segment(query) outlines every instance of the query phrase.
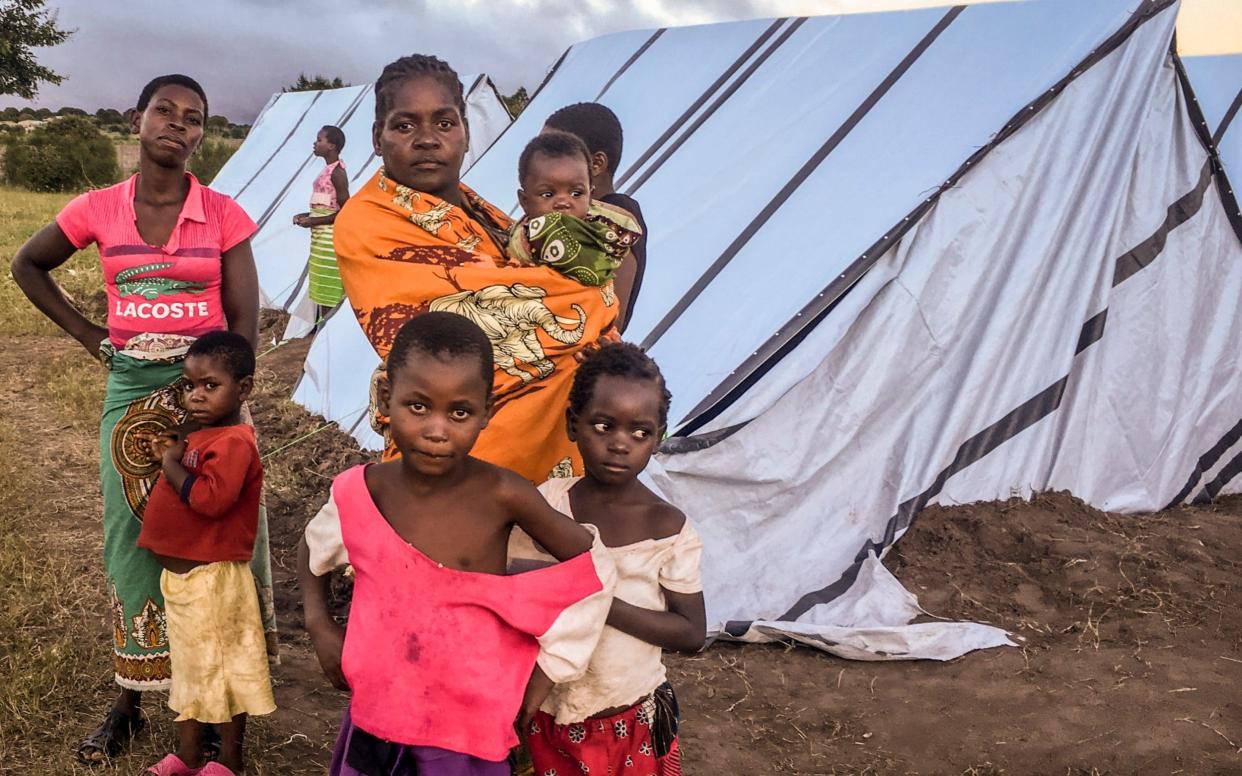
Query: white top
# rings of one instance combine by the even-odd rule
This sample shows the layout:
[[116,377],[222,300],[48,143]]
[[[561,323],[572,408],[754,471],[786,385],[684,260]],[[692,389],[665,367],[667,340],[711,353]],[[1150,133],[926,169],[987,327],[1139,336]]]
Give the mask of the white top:
[[[629,705],[650,694],[666,680],[666,672],[661,659],[662,649],[606,625],[583,678],[556,686],[541,708],[561,724],[580,722],[606,709]],[[694,595],[702,591],[699,567],[702,543],[688,518],[678,534],[665,538],[645,540],[620,547],[607,547],[616,565],[617,581],[614,596],[632,605],[653,610],[668,610],[663,590]],[[538,488],[551,506],[573,518],[568,490],[581,478],[552,479]],[[524,532],[515,529],[510,543],[509,554],[511,568],[525,560],[551,561]]]

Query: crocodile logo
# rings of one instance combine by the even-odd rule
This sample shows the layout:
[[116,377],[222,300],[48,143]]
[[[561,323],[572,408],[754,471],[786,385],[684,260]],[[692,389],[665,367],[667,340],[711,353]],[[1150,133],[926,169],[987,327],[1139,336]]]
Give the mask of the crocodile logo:
[[115,278],[116,286],[120,297],[139,296],[151,301],[165,295],[172,295],[181,293],[200,294],[206,290],[204,285],[190,281],[174,280],[157,276],[132,279],[136,276],[168,269],[174,266],[171,262],[161,262],[134,267],[118,272]]

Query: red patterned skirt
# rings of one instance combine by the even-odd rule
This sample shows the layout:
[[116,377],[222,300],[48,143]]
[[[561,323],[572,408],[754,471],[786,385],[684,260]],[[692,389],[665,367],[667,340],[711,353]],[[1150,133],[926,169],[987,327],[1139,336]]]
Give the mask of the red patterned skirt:
[[550,715],[541,710],[531,722],[528,744],[536,776],[682,776],[677,734],[679,710],[671,685],[664,683],[650,696],[632,707],[609,717],[588,719],[580,723],[559,726]]

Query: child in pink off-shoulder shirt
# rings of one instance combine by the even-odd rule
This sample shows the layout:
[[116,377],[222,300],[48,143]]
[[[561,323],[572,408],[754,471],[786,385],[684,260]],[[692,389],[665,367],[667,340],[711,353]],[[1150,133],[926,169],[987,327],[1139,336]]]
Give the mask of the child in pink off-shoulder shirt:
[[[531,484],[515,473],[469,456],[491,413],[493,350],[485,333],[466,317],[446,312],[427,312],[410,319],[396,337],[378,388],[380,410],[387,416],[400,459],[348,470],[333,481],[331,500],[307,527],[298,562],[307,628],[322,666],[335,685],[353,692],[329,772],[335,776],[508,776],[507,752],[517,743],[514,721],[532,714],[543,697],[523,697],[534,666],[557,682],[580,678],[604,626],[614,575],[612,562],[593,534],[548,506]],[[516,524],[562,562],[537,571],[506,577],[508,539]],[[347,562],[355,568],[355,583],[348,627],[342,632],[329,615],[326,602],[327,572]]]

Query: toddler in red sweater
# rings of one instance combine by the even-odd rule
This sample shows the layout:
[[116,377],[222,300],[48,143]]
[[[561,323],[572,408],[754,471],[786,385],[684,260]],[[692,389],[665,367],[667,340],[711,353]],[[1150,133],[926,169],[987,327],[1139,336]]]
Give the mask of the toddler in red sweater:
[[[178,713],[179,747],[147,771],[158,776],[228,776],[243,771],[242,745],[247,714],[268,714],[275,710],[256,588],[249,567],[256,537],[263,472],[253,430],[241,420],[242,405],[252,389],[255,359],[251,343],[239,334],[217,330],[200,337],[190,346],[184,364],[184,401],[193,426],[148,439],[154,458],[162,463],[162,471],[148,499],[138,545],[151,551],[164,568],[161,579],[173,675],[168,706]],[[201,742],[204,724],[216,724],[222,737],[219,761],[203,765]]]

